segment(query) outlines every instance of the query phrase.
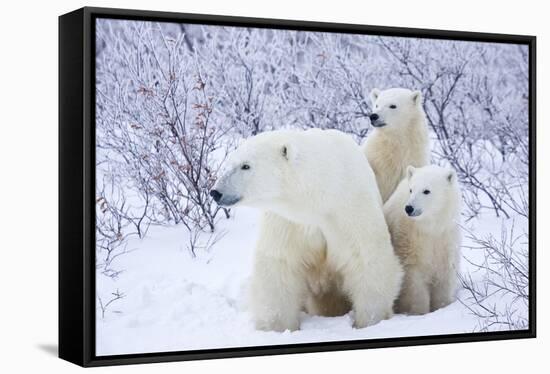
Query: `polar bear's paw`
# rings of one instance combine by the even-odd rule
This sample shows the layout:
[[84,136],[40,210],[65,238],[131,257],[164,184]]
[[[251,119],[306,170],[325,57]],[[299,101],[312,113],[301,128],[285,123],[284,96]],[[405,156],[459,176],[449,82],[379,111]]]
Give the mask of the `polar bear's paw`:
[[387,311],[375,312],[365,310],[363,311],[355,311],[355,316],[353,326],[355,328],[363,328],[374,325],[378,323],[383,320],[391,318],[393,314],[392,310]]
[[272,331],[279,332],[292,331],[296,331],[300,329],[300,323],[299,319],[284,320],[277,318],[279,319],[273,319],[268,321],[264,320],[259,320],[255,321],[255,329],[262,331]]

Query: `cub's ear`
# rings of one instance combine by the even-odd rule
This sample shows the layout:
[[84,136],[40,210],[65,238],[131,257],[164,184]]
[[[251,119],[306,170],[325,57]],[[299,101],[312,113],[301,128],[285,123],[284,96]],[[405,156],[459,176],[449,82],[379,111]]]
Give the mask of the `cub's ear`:
[[288,145],[286,144],[285,144],[281,146],[280,152],[283,157],[287,160],[290,160],[290,149]]
[[375,88],[371,90],[370,95],[370,99],[373,105],[375,103],[379,96],[381,91],[377,88]]
[[410,180],[414,173],[416,169],[416,168],[411,165],[410,164],[407,168],[406,172],[407,176],[408,179]]
[[293,162],[297,160],[299,157],[300,152],[298,147],[290,141],[290,142],[283,144],[280,148],[280,154],[283,158],[289,162]]
[[417,90],[416,90],[412,92],[412,97],[414,104],[419,105],[421,105],[423,99],[421,91]]
[[456,181],[456,177],[457,178],[455,170],[451,169],[448,169],[447,176],[447,180],[452,183],[452,182]]

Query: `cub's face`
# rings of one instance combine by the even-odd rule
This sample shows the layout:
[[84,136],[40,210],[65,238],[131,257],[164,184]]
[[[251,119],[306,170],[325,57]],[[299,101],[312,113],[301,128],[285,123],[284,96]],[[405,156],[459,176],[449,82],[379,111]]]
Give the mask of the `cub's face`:
[[413,219],[427,219],[435,217],[437,219],[439,211],[454,203],[454,199],[456,199],[457,184],[454,170],[433,165],[429,165],[421,168],[416,168],[409,166],[407,170],[407,178],[410,196],[404,208],[406,214]]
[[378,128],[396,128],[407,125],[412,119],[417,117],[422,108],[422,95],[420,91],[413,91],[401,88],[394,88],[382,91],[376,88],[371,91],[370,96],[373,110],[371,115],[369,116],[372,126]]
[[282,198],[284,178],[289,162],[290,148],[287,144],[269,141],[261,134],[248,139],[232,153],[228,157],[222,172],[210,194],[219,205],[226,207],[240,205],[261,208],[266,208],[275,201]]

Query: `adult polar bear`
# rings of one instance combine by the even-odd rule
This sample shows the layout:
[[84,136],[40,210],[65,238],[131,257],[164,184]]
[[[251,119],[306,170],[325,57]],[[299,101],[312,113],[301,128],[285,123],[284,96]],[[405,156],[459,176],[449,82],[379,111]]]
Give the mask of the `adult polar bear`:
[[359,328],[369,326],[392,316],[393,303],[399,294],[402,276],[402,268],[393,250],[382,210],[382,205],[373,172],[357,144],[348,136],[338,131],[313,129],[306,131],[275,131],[261,134],[246,140],[228,159],[226,170],[210,193],[221,206],[249,206],[261,209],[267,213],[262,221],[251,284],[251,309],[257,329],[277,331],[296,330],[300,327],[300,311],[305,307],[308,297],[335,289],[347,295],[354,311],[354,326]]
[[371,124],[375,129],[362,146],[375,175],[382,199],[384,203],[388,200],[399,184],[405,178],[407,166],[411,165],[415,167],[426,166],[429,162],[429,139],[425,113],[422,106],[422,95],[420,91],[413,91],[402,88],[393,88],[381,91],[375,88],[371,92],[370,96],[373,107],[373,112],[370,116]]

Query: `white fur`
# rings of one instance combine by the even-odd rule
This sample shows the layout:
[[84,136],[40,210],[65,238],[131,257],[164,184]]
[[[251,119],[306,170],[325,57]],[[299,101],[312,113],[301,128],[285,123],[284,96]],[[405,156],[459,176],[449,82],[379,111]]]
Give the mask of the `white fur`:
[[[374,88],[370,94],[373,107],[373,112],[379,116],[379,120],[372,122],[373,126],[380,124],[386,124],[381,127],[375,127],[362,147],[375,174],[383,202],[386,202],[405,176],[406,166],[411,165],[419,167],[429,164],[429,139],[425,113],[422,107],[422,96],[420,92],[401,88],[393,88],[382,91]],[[392,105],[397,107],[392,109]]]
[[[424,314],[448,305],[455,300],[461,238],[458,224],[461,196],[455,172],[449,169],[431,165],[416,169],[412,166],[407,169],[408,177],[402,181],[398,188],[384,206],[384,212],[390,231],[394,248],[405,270],[405,275],[400,295],[396,305],[396,313]],[[408,204],[413,210],[410,217],[404,210]]]
[[[331,294],[339,294],[337,309],[344,310],[347,302],[353,307],[356,327],[365,327],[392,316],[392,305],[399,292],[402,275],[402,269],[392,247],[374,175],[360,149],[349,136],[334,130],[323,131],[314,129],[306,131],[277,131],[261,134],[246,141],[229,157],[227,169],[214,188],[224,195],[219,203],[229,205],[245,205],[262,209],[265,213],[261,223],[260,236],[257,244],[251,288],[251,309],[257,329],[281,331],[298,329],[300,311],[307,306],[315,310],[318,301]],[[241,169],[244,164],[250,167],[245,170]]]

